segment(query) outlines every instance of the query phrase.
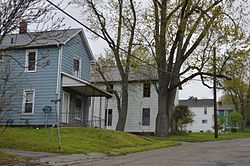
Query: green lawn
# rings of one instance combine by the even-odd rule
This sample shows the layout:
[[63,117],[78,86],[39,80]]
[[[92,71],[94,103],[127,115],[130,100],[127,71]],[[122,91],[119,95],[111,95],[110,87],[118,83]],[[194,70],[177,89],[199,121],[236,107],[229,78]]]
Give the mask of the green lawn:
[[57,130],[58,129],[54,128],[53,133],[53,139],[50,143],[50,136],[51,128],[34,129],[28,128],[7,128],[1,136],[0,134],[0,146],[3,147],[17,149],[37,151],[55,152],[66,153],[79,153],[100,152],[110,154],[115,153],[123,154],[165,147],[179,145],[178,141],[173,141],[164,139],[160,140],[153,137],[152,138],[148,138],[137,136],[132,134],[119,132],[111,130],[107,130],[81,127],[82,128],[61,128],[61,150],[58,149],[57,138]]
[[[117,154],[123,154],[141,151],[172,146],[178,145],[182,144],[178,141],[204,141],[215,140],[213,133],[187,133],[176,135],[172,135],[165,138],[161,138],[152,136],[148,137],[137,136],[132,134],[126,133],[110,130],[91,128],[80,127],[78,128],[61,128],[61,150],[58,149],[57,138],[57,130],[58,129],[54,128],[53,133],[53,138],[50,143],[50,136],[51,128],[34,129],[30,128],[7,128],[0,136],[0,145],[1,147],[25,150],[40,151],[48,152],[71,153],[80,153],[99,152],[103,153],[116,155]],[[250,137],[250,130],[245,130],[247,131],[236,133],[219,133],[219,140],[228,139],[232,139]]]

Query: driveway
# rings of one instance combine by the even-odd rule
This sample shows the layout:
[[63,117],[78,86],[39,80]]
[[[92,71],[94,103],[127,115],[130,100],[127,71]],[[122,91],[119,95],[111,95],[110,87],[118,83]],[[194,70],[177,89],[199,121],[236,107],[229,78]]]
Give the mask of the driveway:
[[113,157],[109,157],[105,155],[96,153],[92,153],[87,155],[82,154],[62,155],[48,154],[42,155],[38,157],[38,161],[45,164],[62,166],[65,165],[98,166],[234,166],[250,166],[250,137],[245,139],[241,139],[221,141],[214,141],[195,143],[185,143],[181,146],[172,147],[131,154],[125,156]]

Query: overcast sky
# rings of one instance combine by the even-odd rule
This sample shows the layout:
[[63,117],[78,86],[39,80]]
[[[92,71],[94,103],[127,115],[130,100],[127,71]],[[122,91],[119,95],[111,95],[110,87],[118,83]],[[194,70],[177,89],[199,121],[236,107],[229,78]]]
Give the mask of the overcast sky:
[[[197,81],[191,81],[183,86],[183,90],[180,90],[179,94],[179,98],[182,99],[186,99],[190,96],[194,96],[199,98],[197,99],[202,99],[213,98],[213,91],[202,85],[201,82]],[[105,47],[107,47],[107,46],[101,39],[97,40],[93,40],[90,33],[86,32],[86,29],[85,29],[79,24],[59,11],[58,10],[58,15],[65,17],[65,21],[64,22],[66,25],[66,27],[75,28],[83,28],[85,32],[88,39],[88,41],[92,50],[93,54],[96,56],[99,54],[103,53]],[[71,15],[76,18],[80,21],[82,21],[81,19],[81,15],[77,7],[75,6],[70,6],[72,7],[68,7],[64,10],[67,12]],[[63,2],[66,4],[69,0],[64,0]],[[58,0],[53,0],[54,3],[58,2]],[[221,93],[217,94],[220,96]]]

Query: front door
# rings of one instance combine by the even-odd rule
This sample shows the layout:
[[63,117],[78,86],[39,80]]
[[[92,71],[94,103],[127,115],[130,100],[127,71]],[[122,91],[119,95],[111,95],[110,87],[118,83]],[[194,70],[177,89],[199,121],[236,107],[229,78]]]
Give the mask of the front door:
[[70,98],[70,94],[66,92],[63,92],[63,103],[62,118],[62,123],[68,123],[69,117],[69,108]]

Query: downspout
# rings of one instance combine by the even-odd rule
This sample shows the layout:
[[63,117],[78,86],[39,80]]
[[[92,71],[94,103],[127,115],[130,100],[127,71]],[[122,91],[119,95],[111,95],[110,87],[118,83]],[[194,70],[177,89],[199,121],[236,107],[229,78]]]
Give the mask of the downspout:
[[[57,45],[59,49],[58,62],[58,66],[57,81],[57,86],[56,91],[58,101],[61,97],[61,78],[62,80],[61,76],[62,60],[63,45],[59,44]],[[57,102],[57,117],[59,122],[60,118],[59,120],[60,117],[60,102]]]
[[51,100],[51,102],[54,102],[56,106],[56,123],[58,131],[58,144],[59,150],[61,149],[60,132],[60,121],[59,116],[60,118],[59,113],[60,104],[61,98],[60,100],[61,92],[61,71],[62,55],[62,45],[59,44],[57,45],[59,50],[58,57],[58,66],[57,81],[57,85],[56,89],[57,99]]

